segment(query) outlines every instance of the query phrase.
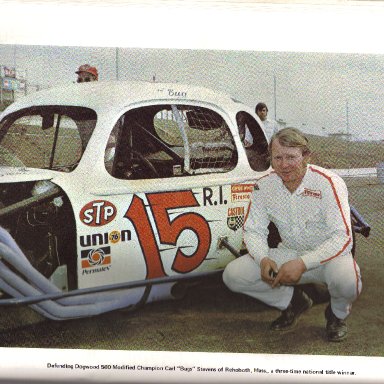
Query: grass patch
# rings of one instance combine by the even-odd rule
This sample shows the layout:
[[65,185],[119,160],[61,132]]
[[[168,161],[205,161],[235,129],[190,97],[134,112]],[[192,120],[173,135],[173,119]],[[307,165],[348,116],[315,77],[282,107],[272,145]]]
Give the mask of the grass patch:
[[[40,168],[49,166],[50,157],[54,141],[54,129],[43,131],[39,127],[16,124],[12,127],[12,132],[9,132],[4,138],[1,144],[2,149],[0,156],[2,160],[2,164],[17,165],[17,159],[29,167],[35,167]],[[79,157],[81,153],[81,143],[78,131],[73,129],[61,128],[57,140],[54,162],[54,165],[67,165],[76,161]]]
[[382,142],[353,142],[334,138],[311,135],[307,135],[309,140],[311,149],[313,153],[312,158],[312,163],[322,166],[325,168],[367,168],[376,167],[377,164],[384,161],[384,146]]

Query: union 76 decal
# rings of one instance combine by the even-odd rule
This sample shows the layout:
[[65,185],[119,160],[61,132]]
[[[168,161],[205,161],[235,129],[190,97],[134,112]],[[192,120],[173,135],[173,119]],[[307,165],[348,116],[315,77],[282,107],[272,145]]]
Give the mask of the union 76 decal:
[[[183,213],[171,220],[169,216],[168,210],[200,206],[192,191],[183,191],[159,193],[150,193],[146,195],[155,225],[155,229],[159,236],[160,243],[163,244],[176,246],[177,240],[184,230],[190,230],[196,235],[197,243],[195,251],[191,254],[186,254],[178,247],[172,266],[172,270],[179,273],[187,273],[197,268],[203,261],[207,255],[211,244],[211,231],[208,223],[204,217],[194,212]],[[145,203],[142,198],[134,195],[130,206],[124,216],[126,218],[130,220],[135,228],[147,267],[147,279],[166,276],[161,258],[160,251]]]

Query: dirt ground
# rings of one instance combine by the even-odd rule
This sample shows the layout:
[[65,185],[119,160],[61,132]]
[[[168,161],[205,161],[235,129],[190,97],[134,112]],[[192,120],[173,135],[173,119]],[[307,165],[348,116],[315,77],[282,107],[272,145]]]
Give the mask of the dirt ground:
[[356,207],[372,227],[370,238],[357,235],[357,261],[361,268],[363,279],[363,292],[354,305],[352,313],[348,320],[349,332],[348,337],[343,343],[330,343],[326,341],[324,328],[325,322],[323,314],[326,304],[317,304],[307,313],[302,316],[298,325],[294,330],[282,333],[269,331],[269,323],[278,315],[278,311],[248,297],[230,292],[223,284],[220,277],[207,280],[191,288],[182,300],[149,304],[134,312],[122,310],[92,318],[59,322],[51,321],[43,318],[28,308],[3,308],[0,320],[0,346],[5,347],[123,350],[254,353],[369,356],[384,357],[384,313],[382,305],[382,296],[384,261],[383,248],[384,216],[384,185],[378,183],[376,179],[366,180],[354,180],[349,183],[351,203]]

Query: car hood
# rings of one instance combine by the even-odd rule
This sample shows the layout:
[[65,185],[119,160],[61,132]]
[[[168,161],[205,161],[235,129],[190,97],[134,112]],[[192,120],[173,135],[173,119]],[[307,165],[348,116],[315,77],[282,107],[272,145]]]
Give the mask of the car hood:
[[0,166],[0,183],[5,183],[20,182],[42,180],[49,180],[58,174],[58,172],[50,170],[34,168],[20,167],[12,167]]

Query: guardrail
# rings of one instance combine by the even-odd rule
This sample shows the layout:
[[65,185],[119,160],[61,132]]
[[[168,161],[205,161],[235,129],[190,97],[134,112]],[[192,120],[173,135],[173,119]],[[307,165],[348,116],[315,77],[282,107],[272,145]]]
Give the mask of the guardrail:
[[378,176],[378,172],[377,168],[357,168],[353,169],[331,169],[341,177],[376,177]]

